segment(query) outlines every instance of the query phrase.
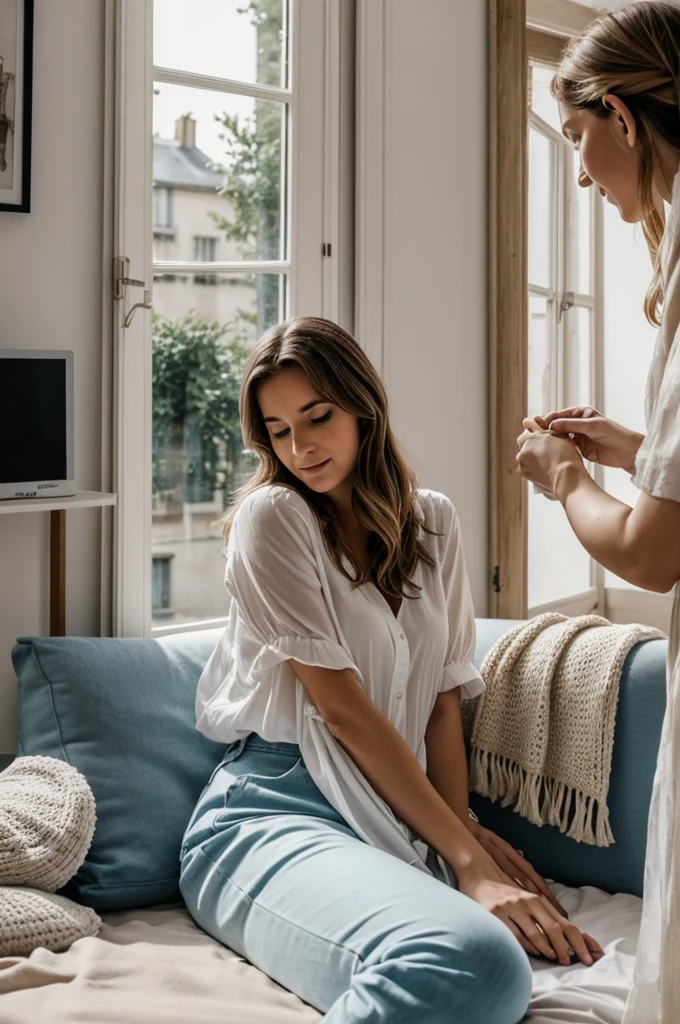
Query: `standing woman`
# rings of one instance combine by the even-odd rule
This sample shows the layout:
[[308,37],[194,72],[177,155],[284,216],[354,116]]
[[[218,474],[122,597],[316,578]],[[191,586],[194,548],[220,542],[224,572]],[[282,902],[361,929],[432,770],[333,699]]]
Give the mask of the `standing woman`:
[[[626,1009],[625,1024],[676,1024],[680,1019],[680,598],[677,584],[680,579],[680,6],[651,0],[597,18],[566,50],[551,88],[559,103],[563,133],[581,153],[580,185],[595,185],[628,223],[641,222],[655,268],[645,304],[646,316],[660,327],[648,381],[646,400],[647,436],[643,436],[612,422],[591,408],[567,409],[525,421],[517,459],[524,477],[552,492],[563,505],[575,534],[594,559],[628,582],[661,594],[676,586],[668,655],[668,699],[650,811],[642,924],[634,984]],[[642,494],[633,509],[608,495],[588,475],[583,459],[629,471]],[[671,204],[666,218],[664,203]]]
[[582,962],[591,964],[603,951],[560,913],[546,885],[519,853],[469,818],[468,779],[460,712],[461,693],[478,694],[484,686],[474,666],[474,620],[458,520],[451,502],[443,494],[419,489],[391,433],[384,386],[362,349],[340,327],[319,318],[298,318],[269,330],[249,358],[240,395],[243,437],[259,458],[259,468],[227,516],[228,545],[225,584],[232,597],[228,625],[199,682],[196,705],[198,730],[229,747],[200,798],[183,843],[180,886],[187,906],[200,926],[326,1014],[328,1024],[516,1024],[524,1016],[532,983],[524,950],[569,965],[568,942]]

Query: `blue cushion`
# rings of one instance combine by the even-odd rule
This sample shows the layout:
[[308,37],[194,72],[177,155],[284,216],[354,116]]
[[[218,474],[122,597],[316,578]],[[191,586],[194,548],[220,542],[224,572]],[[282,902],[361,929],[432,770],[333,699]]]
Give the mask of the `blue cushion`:
[[[562,834],[553,825],[537,828],[514,812],[475,794],[471,794],[471,806],[483,824],[523,851],[535,868],[544,876],[572,886],[591,885],[612,892],[626,892],[642,897],[648,815],[662,723],[666,704],[666,662],[667,640],[650,640],[636,645],[629,654],[622,671],[615,729],[608,804],[615,843],[606,849],[578,843]],[[477,620],[477,667],[495,641],[515,623],[507,620]]]
[[19,755],[43,754],[63,759],[81,771],[90,783],[96,800],[97,818],[94,840],[83,866],[62,892],[99,911],[178,900],[179,848],[192,810],[215,765],[220,762],[224,747],[208,740],[195,730],[194,701],[198,678],[222,631],[218,629],[174,635],[161,639],[54,638],[20,638],[12,654],[19,683]]

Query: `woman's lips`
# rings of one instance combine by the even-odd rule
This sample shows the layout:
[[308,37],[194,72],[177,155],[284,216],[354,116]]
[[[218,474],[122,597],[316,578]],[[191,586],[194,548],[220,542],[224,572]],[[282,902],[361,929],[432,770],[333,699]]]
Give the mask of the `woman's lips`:
[[301,467],[301,472],[310,473],[314,473],[318,472],[324,468],[330,461],[330,459],[327,459],[317,464],[313,465],[309,467]]

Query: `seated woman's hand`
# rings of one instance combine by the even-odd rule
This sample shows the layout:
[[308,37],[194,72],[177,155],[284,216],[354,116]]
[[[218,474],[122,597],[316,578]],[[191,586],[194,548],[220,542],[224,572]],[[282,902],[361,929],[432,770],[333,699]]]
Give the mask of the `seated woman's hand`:
[[591,407],[574,407],[555,411],[543,417],[537,417],[551,433],[561,437],[570,437],[578,448],[584,459],[605,466],[623,469],[632,474],[634,471],[636,454],[645,436],[621,425],[607,418]]
[[522,852],[517,850],[510,844],[492,831],[486,828],[472,819],[469,824],[469,829],[477,841],[493,859],[500,869],[523,888],[537,895],[541,895],[546,898],[563,917],[568,918],[568,914],[552,894],[546,882],[523,856]]
[[546,899],[523,888],[509,878],[497,865],[491,857],[477,859],[467,871],[458,873],[459,890],[501,920],[513,933],[527,953],[534,956],[543,956],[566,967],[572,960],[569,946],[581,962],[590,966],[604,955],[604,951],[597,941],[565,918]]

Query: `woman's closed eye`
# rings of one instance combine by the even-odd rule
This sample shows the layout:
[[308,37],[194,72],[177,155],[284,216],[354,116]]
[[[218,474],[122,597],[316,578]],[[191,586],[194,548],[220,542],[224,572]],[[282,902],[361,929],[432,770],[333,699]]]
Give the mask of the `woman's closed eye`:
[[[310,418],[310,422],[316,425],[328,422],[332,416],[333,410],[329,409],[326,413],[319,417],[315,418]],[[290,431],[289,427],[277,432],[272,432],[272,436],[277,439],[281,439],[288,435]]]
[[311,422],[315,424],[319,424],[327,422],[331,418],[333,411],[331,408],[326,413],[319,417],[315,418],[311,418]]

